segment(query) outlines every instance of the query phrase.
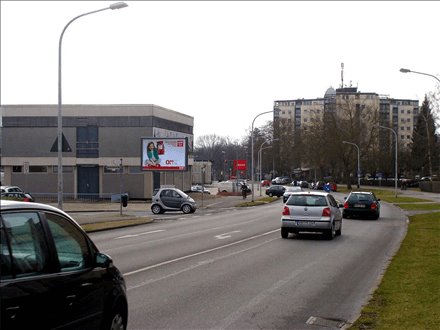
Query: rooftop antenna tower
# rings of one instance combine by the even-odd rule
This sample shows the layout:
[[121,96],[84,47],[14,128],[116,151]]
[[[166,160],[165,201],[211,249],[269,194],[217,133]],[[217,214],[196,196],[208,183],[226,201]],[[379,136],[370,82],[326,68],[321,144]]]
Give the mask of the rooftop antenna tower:
[[341,88],[344,88],[343,80],[344,81],[343,75],[344,67],[344,63],[341,63]]

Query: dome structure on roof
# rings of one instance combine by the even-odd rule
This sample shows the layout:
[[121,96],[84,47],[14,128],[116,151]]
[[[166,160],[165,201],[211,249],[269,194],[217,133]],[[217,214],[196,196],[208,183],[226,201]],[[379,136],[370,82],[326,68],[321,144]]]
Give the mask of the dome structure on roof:
[[336,92],[334,88],[333,87],[329,87],[326,91],[324,97],[325,98],[334,97],[336,96]]

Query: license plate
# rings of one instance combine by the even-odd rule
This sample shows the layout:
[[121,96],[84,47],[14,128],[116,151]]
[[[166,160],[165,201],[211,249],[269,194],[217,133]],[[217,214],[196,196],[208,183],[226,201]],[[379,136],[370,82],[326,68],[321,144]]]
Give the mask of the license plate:
[[296,221],[296,225],[313,225],[316,223],[313,221]]
[[354,204],[354,207],[359,208],[365,208],[365,205],[363,204]]

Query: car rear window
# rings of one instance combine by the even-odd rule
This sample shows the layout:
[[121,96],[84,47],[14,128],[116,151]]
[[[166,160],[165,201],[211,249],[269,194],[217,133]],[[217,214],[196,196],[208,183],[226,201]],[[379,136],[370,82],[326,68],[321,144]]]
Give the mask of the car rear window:
[[327,201],[325,197],[326,196],[314,195],[292,195],[289,199],[286,204],[288,205],[297,206],[306,206],[310,207],[319,206],[327,206]]
[[350,196],[349,201],[352,202],[367,202],[372,201],[372,196],[369,194],[354,194]]

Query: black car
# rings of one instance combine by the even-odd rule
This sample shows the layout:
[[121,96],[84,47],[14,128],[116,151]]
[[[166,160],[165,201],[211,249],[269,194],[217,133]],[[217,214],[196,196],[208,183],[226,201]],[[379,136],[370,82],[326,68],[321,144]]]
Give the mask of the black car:
[[267,189],[265,193],[267,193],[265,194],[271,197],[274,196],[280,197],[283,196],[284,193],[286,188],[284,186],[280,185],[273,185]]
[[366,217],[376,219],[380,218],[380,199],[377,198],[373,192],[351,192],[348,197],[345,197],[345,201],[343,209],[343,218],[356,217]]
[[13,201],[2,201],[0,220],[0,316],[0,329],[126,329],[128,316],[128,308],[125,282],[123,276],[113,263],[111,257],[100,252],[96,246],[78,224],[66,213],[52,206],[36,203]]

